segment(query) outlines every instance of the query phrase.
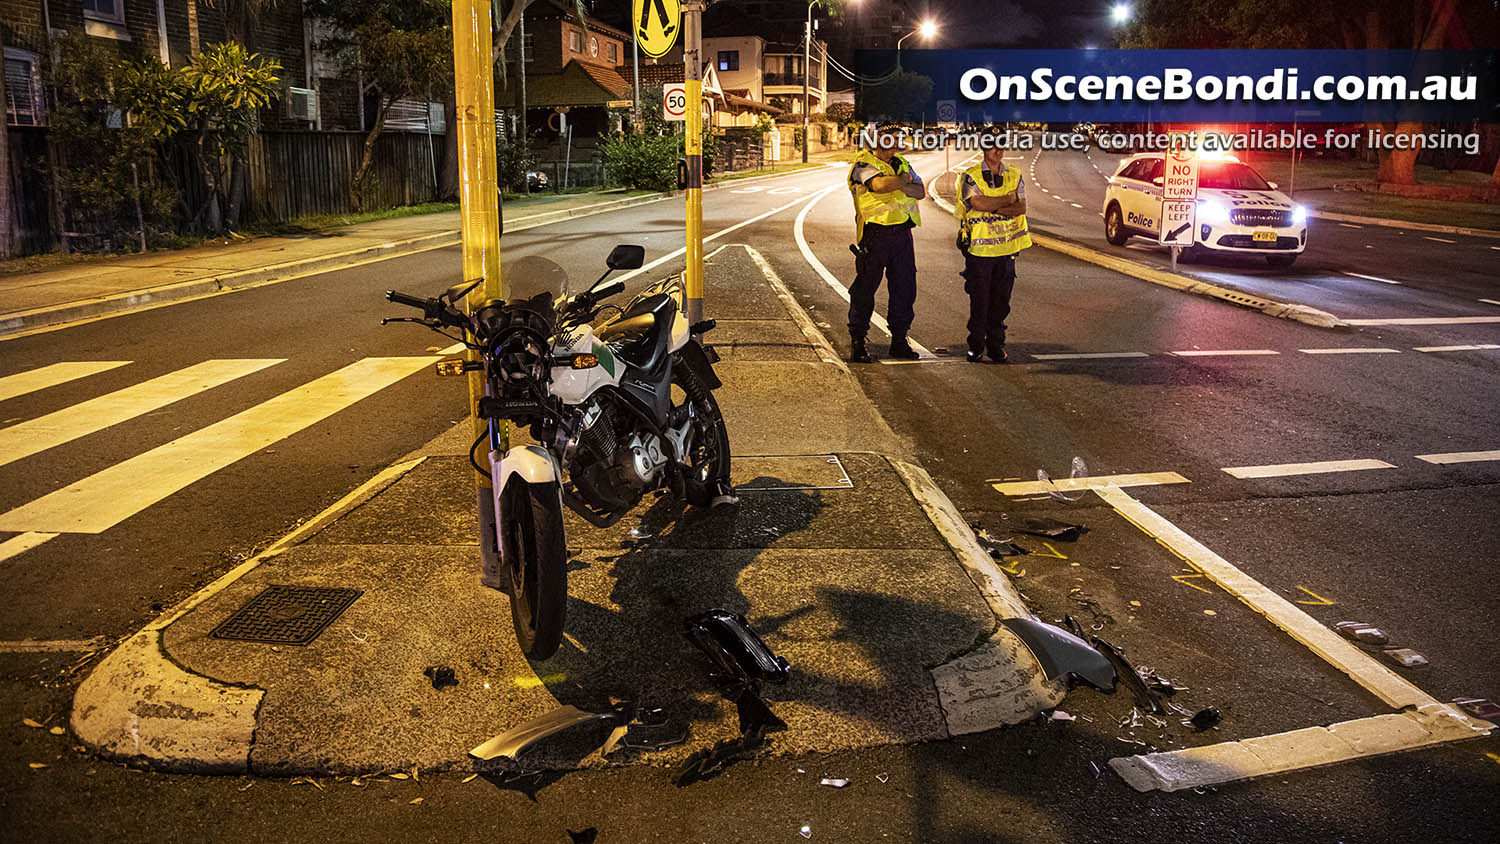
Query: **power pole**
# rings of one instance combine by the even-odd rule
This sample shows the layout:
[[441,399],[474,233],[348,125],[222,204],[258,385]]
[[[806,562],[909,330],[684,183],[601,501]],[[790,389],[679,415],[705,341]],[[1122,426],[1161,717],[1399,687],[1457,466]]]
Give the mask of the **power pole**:
[[[8,131],[8,110],[6,106],[6,92],[3,84],[0,84],[0,258],[9,258],[14,253],[13,244],[16,240],[14,233],[18,223],[15,213],[15,204],[12,197],[15,187],[11,182],[10,174]],[[4,41],[3,28],[0,28],[0,57],[4,52]],[[0,73],[0,81],[3,81],[3,73]]]
[[702,205],[702,99],[701,18],[705,0],[686,0],[683,4],[684,19],[683,23],[686,101],[685,151],[687,162],[686,213],[686,265],[685,270],[687,315],[690,325],[703,321],[704,280],[703,275]]
[[[502,297],[500,254],[500,221],[497,187],[496,136],[492,62],[492,9],[490,0],[454,0],[452,7],[454,42],[456,125],[460,163],[459,189],[462,225],[462,269],[465,282],[483,279],[468,295],[466,303],[470,312],[487,300]],[[482,539],[495,535],[495,505],[491,479],[475,471],[476,500]],[[485,374],[478,370],[469,372],[468,382],[471,418],[476,438],[488,434],[488,423],[478,414],[478,405],[485,392]],[[485,585],[498,585],[499,561],[487,538],[480,541]],[[499,422],[499,442],[489,443],[492,449],[504,450],[508,446],[506,428]],[[470,362],[478,362],[478,354],[471,349],[466,356]]]
[[807,8],[807,18],[804,31],[804,74],[802,116],[802,162],[807,163],[809,159],[809,113],[810,57],[811,25],[813,5],[813,0],[809,0]]

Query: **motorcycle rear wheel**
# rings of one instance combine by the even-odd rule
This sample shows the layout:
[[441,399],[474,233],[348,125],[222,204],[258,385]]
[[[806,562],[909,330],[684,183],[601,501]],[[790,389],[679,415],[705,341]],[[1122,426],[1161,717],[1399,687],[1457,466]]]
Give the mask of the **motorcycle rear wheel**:
[[728,490],[719,488],[719,481],[728,486],[731,454],[727,431],[722,414],[710,389],[701,383],[692,370],[679,361],[673,361],[672,384],[683,391],[686,401],[693,406],[694,420],[692,443],[685,461],[690,468],[684,470],[684,496],[688,504],[695,506],[708,506],[716,496]]
[[546,660],[556,652],[561,642],[567,599],[566,576],[566,547],[559,485],[555,483],[531,484],[513,478],[502,493],[499,530],[503,564],[507,570],[512,619],[519,648],[529,660]]

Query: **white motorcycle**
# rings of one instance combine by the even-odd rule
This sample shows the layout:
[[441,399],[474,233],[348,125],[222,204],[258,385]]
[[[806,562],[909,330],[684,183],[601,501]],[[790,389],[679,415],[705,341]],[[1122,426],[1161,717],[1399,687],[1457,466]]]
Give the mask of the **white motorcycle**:
[[[386,319],[381,322],[416,322],[443,333],[445,328],[460,329],[466,346],[480,353],[475,361],[452,360],[439,363],[439,374],[456,375],[472,370],[485,372],[486,390],[477,410],[489,425],[470,450],[471,464],[492,481],[493,497],[479,502],[479,531],[486,583],[508,592],[520,650],[533,660],[550,658],[561,642],[566,604],[566,547],[562,511],[564,502],[594,526],[612,526],[650,492],[664,487],[691,505],[706,506],[735,502],[729,482],[730,450],[726,428],[712,391],[722,385],[712,368],[717,356],[700,341],[715,321],[687,324],[680,278],[668,278],[646,288],[622,308],[600,303],[624,291],[624,282],[603,283],[614,270],[640,268],[645,249],[621,244],[610,253],[605,274],[582,293],[555,297],[548,291],[526,299],[489,300],[467,315],[458,306],[479,281],[459,285],[430,300],[387,290],[387,300],[423,310],[423,317]],[[532,443],[510,446],[504,421],[528,428]],[[487,442],[487,459],[482,465],[475,453]],[[611,309],[615,313],[595,328],[592,324]]]

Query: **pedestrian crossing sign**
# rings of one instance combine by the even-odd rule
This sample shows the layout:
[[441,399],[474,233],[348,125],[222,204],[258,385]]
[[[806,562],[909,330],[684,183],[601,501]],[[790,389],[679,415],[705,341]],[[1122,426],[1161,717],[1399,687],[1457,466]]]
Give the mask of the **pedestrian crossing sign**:
[[680,0],[633,0],[633,26],[635,38],[641,52],[649,57],[658,58],[667,54],[674,46],[681,28],[681,15]]

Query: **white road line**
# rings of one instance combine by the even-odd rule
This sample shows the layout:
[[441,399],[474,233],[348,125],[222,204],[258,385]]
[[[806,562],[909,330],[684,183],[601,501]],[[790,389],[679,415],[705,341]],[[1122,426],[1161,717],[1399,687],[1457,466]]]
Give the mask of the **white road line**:
[[1277,351],[1266,349],[1246,349],[1244,350],[1188,350],[1172,351],[1168,354],[1185,357],[1222,356],[1253,356],[1274,355],[1281,354]]
[[363,359],[223,420],[117,464],[1,515],[0,531],[98,534],[211,474],[323,420],[433,363],[431,356]]
[[206,361],[0,430],[0,465],[4,465],[124,422],[279,363],[285,359],[234,359]]
[[1378,469],[1392,469],[1397,468],[1392,464],[1374,459],[1351,459],[1345,460],[1263,465],[1221,468],[1223,472],[1240,479],[1251,479]]
[[1485,451],[1458,452],[1417,455],[1417,459],[1426,462],[1439,465],[1474,462],[1500,461],[1500,450]]
[[441,356],[445,356],[462,353],[467,349],[465,343],[459,342],[438,351],[436,354]]
[[1069,200],[1057,194],[1053,194],[1053,198],[1059,201],[1064,202],[1068,202]]
[[1334,348],[1306,348],[1297,350],[1305,354],[1318,355],[1363,354],[1401,353],[1398,349],[1378,347],[1336,347]]
[[1479,324],[1500,323],[1500,316],[1460,316],[1458,317],[1423,317],[1401,318],[1359,319],[1350,319],[1344,321],[1351,325],[1436,325]]
[[1258,582],[1167,520],[1117,487],[1102,487],[1094,490],[1103,500],[1148,535],[1154,538],[1222,588],[1268,619],[1393,708],[1417,707],[1435,703],[1431,697],[1314,619],[1298,606]]
[[108,644],[110,640],[106,637],[95,637],[90,639],[70,640],[12,640],[0,641],[0,653],[38,653],[61,652],[83,652],[96,650]]
[[1067,360],[1100,359],[1144,358],[1150,356],[1143,352],[1102,352],[1100,353],[1069,353],[1047,354],[1034,354],[1030,357],[1039,360]]
[[52,364],[0,378],[0,401],[6,400],[74,380],[126,365],[130,361],[66,361]]
[[1485,298],[1478,299],[1479,302],[1500,306],[1500,300],[1497,300]]
[[1401,285],[1401,282],[1396,281],[1380,277],[1347,271],[1343,271],[1343,275],[1391,285]]
[[[806,203],[795,219],[794,226],[794,238],[804,259],[821,278],[846,302],[850,301],[849,291],[822,263],[812,251],[804,233],[805,221],[811,209],[830,193],[838,189],[841,185],[834,185],[800,201]],[[890,332],[887,321],[880,314],[871,314],[871,324],[889,336]],[[929,359],[937,357],[916,341],[908,337],[908,342],[921,358]],[[929,194],[936,203],[936,194]]]
[[1353,224],[1343,223],[1339,223],[1340,226],[1353,229],[1359,229],[1363,228],[1362,226]]
[[0,563],[5,561],[40,545],[57,536],[57,533],[33,532],[26,532],[6,540],[0,544]]
[[1042,481],[990,482],[992,487],[1001,494],[1012,497],[1045,494],[1052,491],[1073,491],[1114,487],[1129,487],[1189,483],[1188,479],[1174,472],[1158,472],[1059,479],[1054,479],[1050,482]]
[[1492,344],[1473,344],[1471,345],[1431,346],[1427,347],[1415,347],[1415,351],[1430,353],[1437,352],[1474,351],[1500,349],[1500,345]]
[[1456,244],[1455,240],[1440,238],[1429,236],[1423,236],[1423,239],[1448,244]]
[[1454,706],[1434,702],[1417,710],[1376,716],[1235,741],[1108,760],[1110,767],[1137,791],[1177,791],[1290,772],[1462,740],[1484,737],[1494,726],[1465,715]]
[[[725,228],[704,237],[702,242],[707,243],[771,216],[781,211],[803,202],[813,201],[830,191],[841,186],[836,184],[816,194],[812,198],[800,197],[768,211]],[[673,259],[685,254],[687,248],[683,247],[665,255],[637,269],[614,277],[618,281],[625,281],[651,270]]]

